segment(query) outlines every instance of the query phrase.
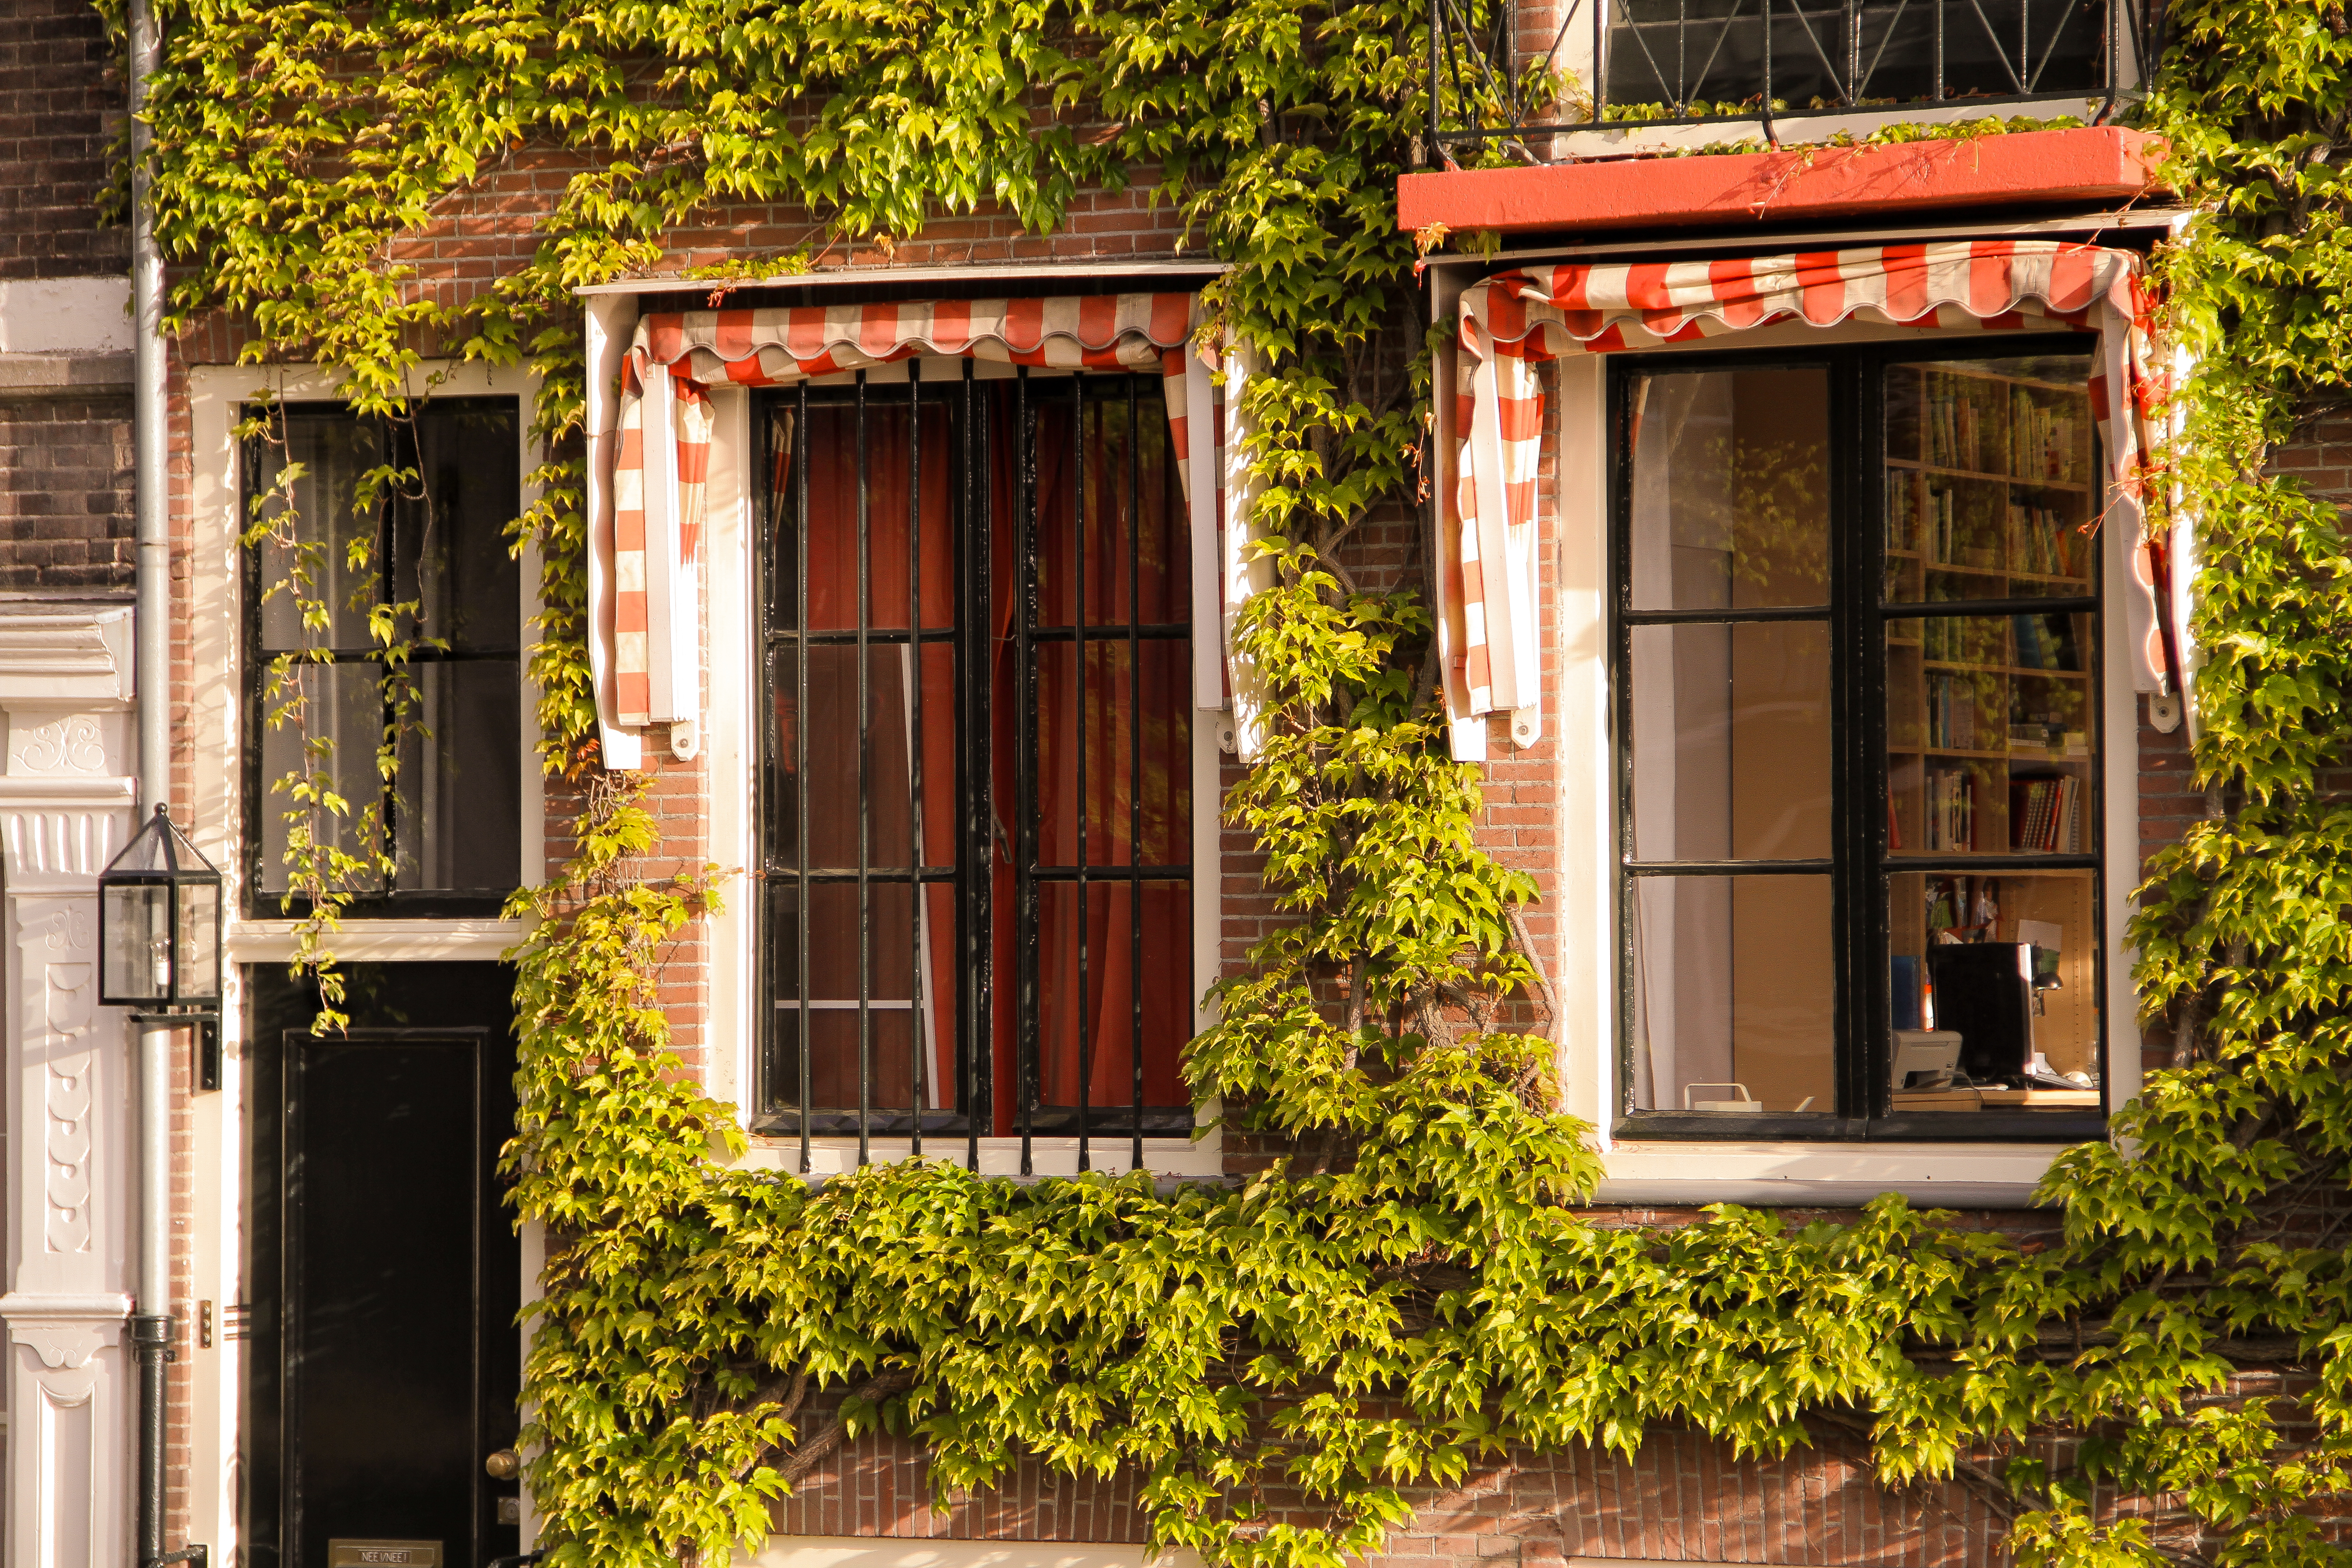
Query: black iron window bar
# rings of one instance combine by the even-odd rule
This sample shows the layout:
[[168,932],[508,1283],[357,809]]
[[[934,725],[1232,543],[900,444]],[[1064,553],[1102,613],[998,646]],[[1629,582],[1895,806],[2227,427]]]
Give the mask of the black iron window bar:
[[[1093,1142],[1124,1131],[1132,1168],[1143,1167],[1145,1135],[1190,1132],[1191,1113],[1145,1106],[1143,888],[1191,881],[1190,863],[1142,863],[1142,645],[1189,640],[1189,623],[1141,623],[1141,528],[1128,527],[1126,624],[1089,621],[1086,605],[1087,485],[1081,469],[1087,409],[1114,400],[1125,405],[1125,516],[1139,517],[1141,416],[1160,411],[1158,383],[1137,374],[1070,374],[1066,393],[1016,367],[1007,412],[1017,468],[1012,640],[1017,692],[1013,835],[1006,834],[994,795],[991,478],[997,435],[990,399],[968,359],[953,389],[923,384],[919,361],[908,362],[908,627],[874,626],[868,412],[881,395],[861,371],[846,391],[799,385],[772,401],[761,470],[771,476],[760,553],[766,679],[785,652],[793,673],[792,857],[778,859],[764,831],[761,879],[792,893],[793,995],[781,994],[771,928],[761,934],[765,1034],[761,1131],[797,1135],[800,1171],[811,1171],[813,1135],[855,1133],[859,1165],[872,1163],[874,1138],[904,1136],[919,1157],[928,1133],[962,1136],[968,1168],[980,1169],[982,1139],[995,1119],[993,870],[1001,855],[1013,867],[1016,1115],[1021,1174],[1034,1174],[1034,1138],[1060,1130],[1039,1118],[1041,896],[1047,886],[1074,886],[1082,915],[1090,887],[1128,886],[1131,1083],[1127,1107],[1090,1106],[1093,1042],[1081,1008],[1077,1104],[1066,1119],[1078,1138],[1077,1168],[1091,1169]],[[856,867],[811,864],[809,655],[829,645],[856,650],[860,781],[872,778],[871,648],[949,647],[955,669],[955,864],[924,864],[924,698],[919,651],[907,661],[912,867],[881,868],[872,862],[872,791],[860,788]],[[1041,862],[1039,658],[1051,646],[1072,646],[1081,726],[1086,722],[1088,645],[1125,644],[1129,690],[1129,853],[1126,866],[1089,864],[1084,736],[1076,743],[1076,863]],[[848,629],[810,627],[810,412],[827,402],[851,409],[856,489],[856,619]],[[1042,620],[1037,420],[1044,402],[1066,395],[1072,416],[1075,608],[1070,625]],[[922,606],[922,409],[943,403],[950,412],[956,477],[952,506],[954,624],[931,626]],[[958,1107],[927,1112],[930,1043],[924,1030],[928,916],[924,888],[953,888],[958,985],[953,1003]],[[855,887],[858,924],[856,998],[811,996],[810,891],[826,884]],[[911,986],[905,999],[874,995],[874,889],[894,883],[910,886]],[[857,1104],[837,1109],[815,1104],[812,1013],[856,1009]],[[909,1011],[908,1107],[876,1105],[875,1014]],[[774,690],[768,691],[761,822],[773,826],[779,742]],[[1079,994],[1087,995],[1093,956],[1084,919],[1078,931]],[[791,566],[775,558],[780,521],[790,520]],[[780,1052],[775,1025],[791,1018],[796,1049]],[[774,585],[788,569],[792,607],[780,614]]]
[[[2160,16],[2147,0],[1570,0],[1547,49],[1524,54],[1517,48],[1515,0],[1496,0],[1489,25],[1479,26],[1471,0],[1430,0],[1428,62],[1432,161],[1450,164],[1449,148],[1496,143],[1528,162],[1542,162],[1527,139],[1609,124],[1682,125],[1755,118],[1776,142],[1775,120],[1901,105],[2021,104],[2101,96],[2100,121],[2115,112],[2127,58],[2143,82],[2161,48]],[[1580,21],[1590,29],[1592,67],[1588,92],[1563,116],[1521,98],[1522,68],[1554,62]],[[1668,112],[1637,121],[1609,119],[1612,103],[1659,104]],[[1775,110],[1775,100],[1799,90],[1821,105]],[[1738,104],[1735,114],[1689,112],[1693,104]]]

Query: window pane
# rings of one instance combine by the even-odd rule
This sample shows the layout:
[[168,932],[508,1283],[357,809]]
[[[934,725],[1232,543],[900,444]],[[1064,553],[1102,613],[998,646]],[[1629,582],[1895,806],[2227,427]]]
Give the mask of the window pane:
[[[918,1084],[925,1110],[948,1110],[957,1103],[958,1077],[952,1047],[956,1004],[952,890],[941,884],[925,888],[919,927],[912,889],[904,882],[877,882],[866,888],[863,908],[855,883],[824,883],[809,888],[807,1026],[811,1108],[852,1110],[861,1102],[860,953],[864,950],[865,1023],[863,1058],[866,1104],[904,1112],[916,1102]],[[771,885],[767,892],[768,991],[775,1018],[769,1077],[771,1104],[788,1109],[798,1104],[802,1015],[798,950],[800,898],[790,885]]]
[[1159,639],[1140,644],[1134,660],[1125,641],[1087,644],[1084,691],[1079,690],[1077,647],[1069,642],[1038,647],[1038,857],[1041,865],[1072,867],[1080,864],[1079,805],[1085,805],[1084,863],[1093,867],[1133,864],[1139,841],[1145,864],[1186,864],[1190,858],[1190,670],[1184,644]]
[[[912,675],[914,650],[905,644],[885,644],[866,647],[866,731],[860,737],[856,647],[821,644],[809,649],[806,714],[798,711],[797,647],[786,643],[771,655],[772,752],[765,855],[771,866],[797,866],[801,795],[799,721],[806,720],[808,867],[854,870],[860,863],[861,827],[868,868],[904,869],[910,862],[914,820],[913,768],[916,723]],[[955,716],[952,647],[934,643],[920,649],[923,673],[920,691],[926,864],[943,867],[954,864]]]
[[[378,510],[362,515],[353,509],[362,475],[384,464],[381,426],[362,423],[339,409],[284,412],[284,443],[261,442],[247,482],[248,500],[260,500],[274,528],[256,550],[258,582],[255,589],[261,647],[266,653],[302,648],[364,649],[372,645],[366,612],[378,597]],[[299,600],[321,605],[329,623],[322,628],[305,628]],[[368,563],[355,571],[348,554],[354,541],[365,542]],[[297,463],[303,471],[279,489],[281,475]],[[298,586],[292,577],[299,568],[308,582]]]
[[[848,630],[858,626],[858,508],[862,485],[866,511],[866,626],[901,630],[907,626],[909,586],[908,537],[916,458],[904,387],[876,386],[868,389],[862,473],[856,408],[840,401],[812,404],[807,412],[808,611],[811,630]],[[957,459],[956,423],[949,405],[933,400],[922,405],[920,420],[921,589],[926,626],[952,626]],[[796,499],[789,483],[793,409],[772,425],[773,476],[785,486],[774,508],[773,625],[795,626]]]
[[[261,861],[257,877],[261,892],[274,896],[288,890],[289,812],[299,813],[304,826],[317,843],[353,855],[361,854],[358,819],[379,802],[380,778],[375,754],[385,731],[380,667],[371,663],[303,667],[294,672],[289,692],[271,697],[264,674],[260,700],[272,710],[297,696],[302,705],[279,727],[262,722],[256,790]],[[313,774],[348,804],[349,812],[340,814],[302,803],[286,789],[274,788],[281,779]],[[372,879],[362,886],[369,891],[381,890]]]
[[[1695,114],[1748,112],[1765,92],[1790,103],[1833,107],[1845,103],[1886,104],[1948,97],[1991,97],[2092,90],[2103,77],[2101,13],[2089,6],[2034,5],[2032,0],[1979,0],[1965,16],[1900,4],[1841,6],[1808,3],[1793,15],[1778,6],[1768,35],[1763,9],[1733,0],[1622,0],[1610,12],[1607,95],[1611,105],[1654,104]],[[1763,61],[1768,36],[1772,56],[1769,73]]]
[[2088,360],[2078,356],[2035,356],[1893,366],[1886,371],[1885,598],[1901,604],[2090,594],[2095,545],[2088,530],[2098,515],[2095,431],[2087,392]]
[[1637,1109],[1719,1110],[1726,1120],[1762,1111],[1831,1114],[1836,1110],[1833,1058],[1834,989],[1830,879],[1821,876],[1631,878],[1627,897],[1633,926],[1633,1098]]
[[520,647],[519,567],[504,531],[520,512],[520,467],[513,410],[508,405],[428,405],[416,420],[415,456],[402,455],[416,470],[424,496],[412,484],[394,503],[398,598],[421,602],[420,636],[446,638],[457,651],[506,651]]
[[1634,626],[1632,631],[1633,780],[1631,803],[1635,858],[1642,861],[1822,858],[1832,854],[1828,627],[1817,622]]
[[1047,627],[1075,625],[1082,589],[1089,626],[1125,625],[1138,610],[1141,624],[1171,624],[1186,618],[1189,589],[1184,510],[1173,489],[1177,482],[1164,404],[1157,388],[1138,387],[1130,429],[1126,377],[1088,377],[1080,438],[1074,445],[1071,433],[1077,416],[1070,381],[1032,381],[1030,394],[1037,426],[1038,625]]
[[397,855],[396,889],[512,889],[520,873],[520,696],[518,667],[510,658],[412,665],[416,692],[413,731],[404,739],[395,811]]
[[[1192,1032],[1190,891],[1184,884],[1147,884],[1139,899],[1131,886],[1055,882],[1040,888],[1038,1104],[1074,1109],[1082,1096],[1093,1110],[1134,1105],[1133,1052],[1139,999],[1144,1052],[1143,1106],[1165,1109],[1189,1104],[1178,1070],[1179,1057]],[[1096,1114],[1087,1124],[1097,1131],[1122,1126],[1117,1114]]]
[[2092,787],[2096,764],[2092,672],[2097,660],[2093,615],[1931,616],[1886,622],[1887,835],[1890,854],[2076,854],[2095,852],[2096,836]]
[[1637,377],[1632,387],[1631,561],[1633,604],[1636,609],[1686,609],[1824,605],[1829,600],[1829,458],[1828,374],[1820,369],[1682,372]]
[[1888,879],[1890,1074],[1896,1111],[2091,1108],[2100,1073],[2101,1002],[2096,978],[2094,873],[2085,869],[1982,875],[1906,873]]

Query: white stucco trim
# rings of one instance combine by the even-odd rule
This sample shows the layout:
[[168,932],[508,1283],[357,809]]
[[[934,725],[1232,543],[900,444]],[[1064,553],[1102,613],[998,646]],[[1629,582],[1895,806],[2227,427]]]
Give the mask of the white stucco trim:
[[[210,1543],[217,1562],[234,1561],[238,1542],[237,1451],[243,1342],[226,1332],[225,1309],[244,1300],[242,1159],[246,1110],[241,964],[287,962],[294,952],[291,921],[242,918],[242,669],[241,468],[234,431],[243,404],[263,392],[289,402],[334,400],[341,378],[316,366],[191,366],[186,374],[191,439],[189,488],[173,500],[190,513],[187,634],[193,678],[187,715],[177,737],[192,748],[191,838],[225,874],[226,908],[222,1089],[192,1097],[192,1299],[182,1309],[193,1319],[201,1300],[214,1303],[215,1346],[192,1351],[190,1538]],[[351,920],[331,944],[345,962],[495,960],[528,929],[504,921]],[[416,395],[512,398],[516,403],[520,504],[528,509],[539,497],[530,479],[541,458],[529,429],[539,378],[514,368],[428,361],[410,372]],[[544,784],[535,748],[535,692],[525,676],[519,728],[520,850],[515,875],[526,884],[544,880]],[[520,561],[519,605],[526,633],[539,608],[540,556],[534,547]]]
[[91,277],[0,280],[0,354],[99,355],[129,353],[133,344],[129,313],[130,289],[127,272]]

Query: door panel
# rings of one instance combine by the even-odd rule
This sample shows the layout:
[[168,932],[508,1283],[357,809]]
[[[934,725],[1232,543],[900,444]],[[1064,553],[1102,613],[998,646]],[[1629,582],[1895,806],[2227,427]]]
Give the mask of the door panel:
[[341,1036],[314,1037],[306,1026],[263,1029],[300,996],[257,997],[247,1094],[253,1125],[253,1345],[247,1414],[248,1563],[271,1568],[329,1568],[361,1546],[427,1545],[406,1561],[468,1568],[519,1549],[519,1531],[499,1508],[517,1489],[484,1474],[484,1457],[515,1440],[520,1254],[494,1160],[513,1122],[507,972],[496,965],[381,965],[364,991],[376,999]]

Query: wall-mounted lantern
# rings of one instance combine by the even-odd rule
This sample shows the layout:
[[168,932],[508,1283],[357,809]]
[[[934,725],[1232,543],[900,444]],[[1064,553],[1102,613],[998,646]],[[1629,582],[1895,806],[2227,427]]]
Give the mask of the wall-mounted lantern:
[[221,1003],[223,879],[172,822],[166,807],[159,805],[151,819],[98,878],[100,1004],[184,1016],[190,1024],[216,1019]]

